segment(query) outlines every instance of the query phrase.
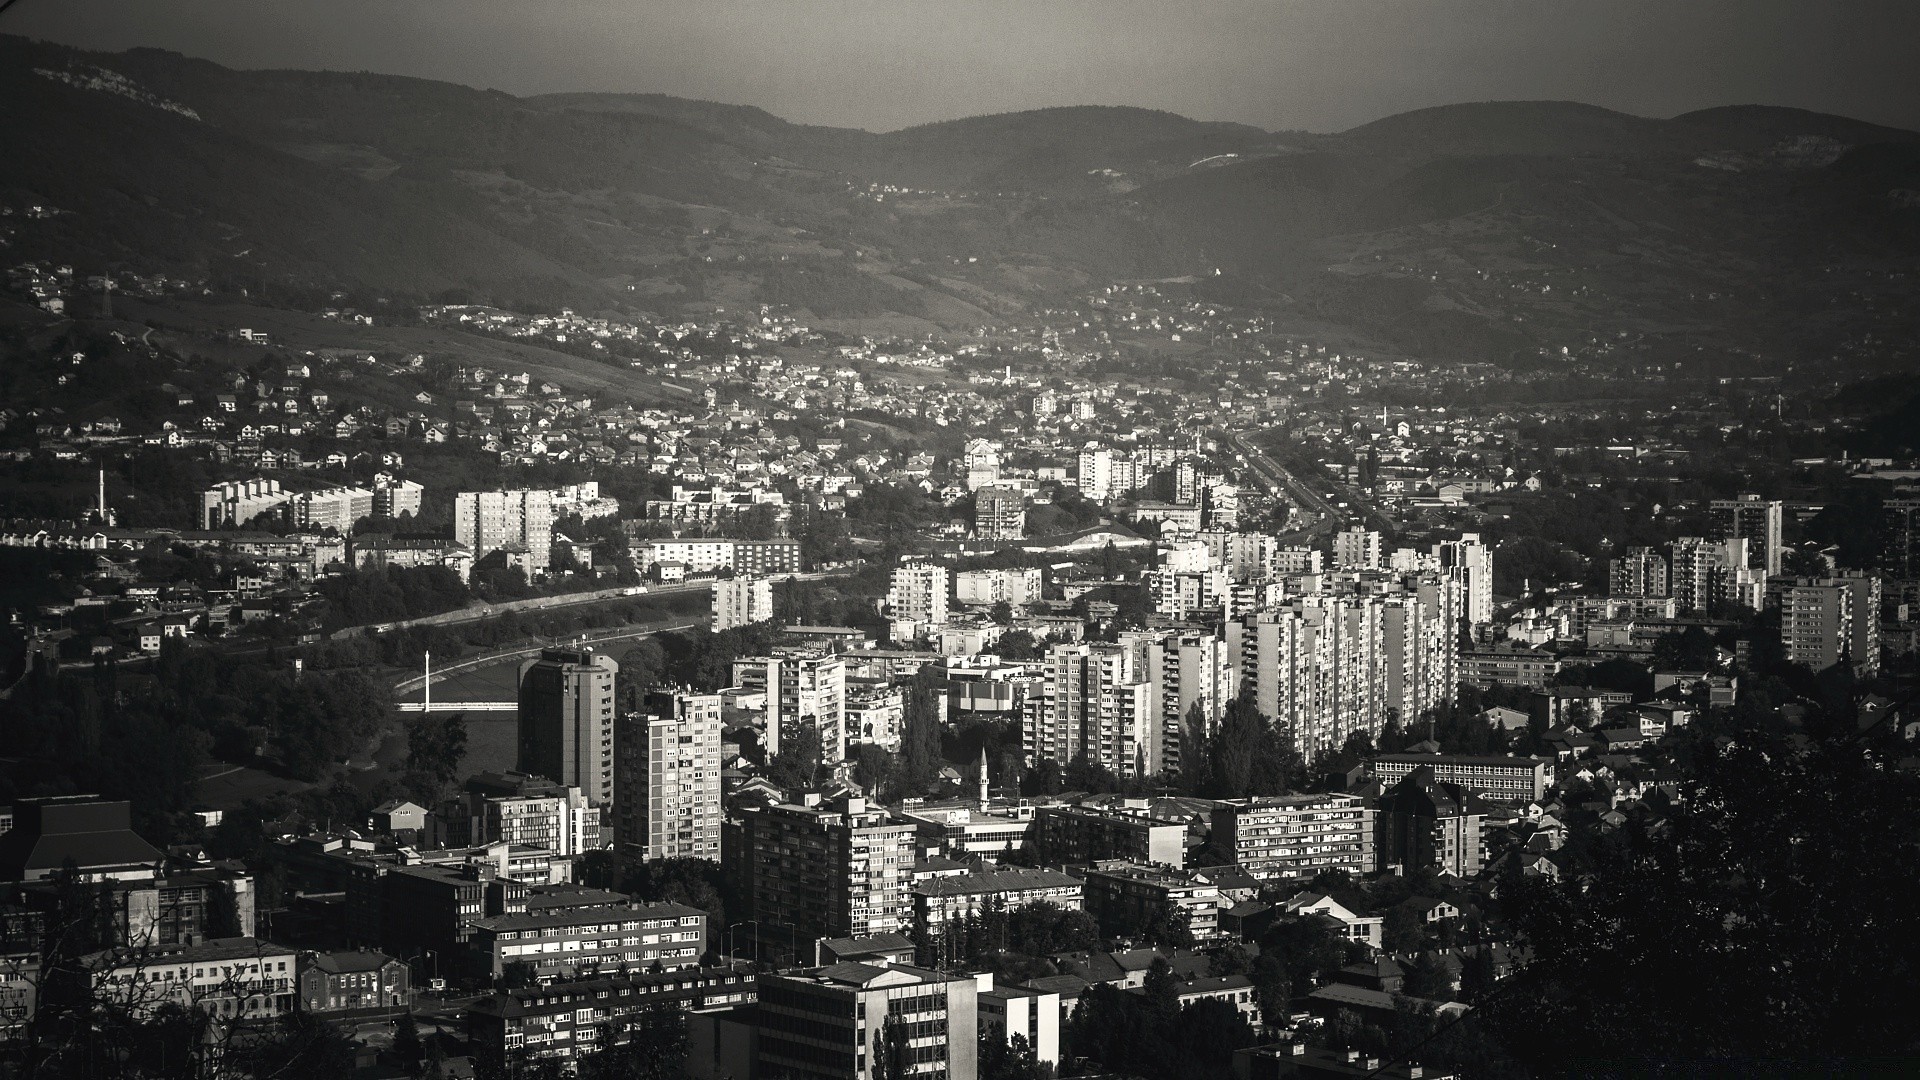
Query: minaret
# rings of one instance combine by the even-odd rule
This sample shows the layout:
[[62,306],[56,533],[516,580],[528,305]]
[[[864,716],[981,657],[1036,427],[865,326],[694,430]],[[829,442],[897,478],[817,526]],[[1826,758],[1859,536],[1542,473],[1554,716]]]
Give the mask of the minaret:
[[979,763],[978,786],[979,805],[982,810],[987,809],[990,803],[988,762],[986,748],[983,743]]

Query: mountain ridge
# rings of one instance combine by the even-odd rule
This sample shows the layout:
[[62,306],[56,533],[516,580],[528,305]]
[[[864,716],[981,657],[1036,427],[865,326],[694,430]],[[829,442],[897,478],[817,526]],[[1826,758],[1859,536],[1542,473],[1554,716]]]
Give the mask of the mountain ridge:
[[[948,120],[883,133],[793,123],[761,108],[646,94],[512,94],[377,72],[241,71],[156,49],[100,55],[0,35],[0,137],[30,150],[0,163],[0,191],[73,210],[50,226],[20,227],[15,252],[102,268],[163,267],[235,288],[248,281],[291,289],[375,288],[416,300],[459,293],[508,304],[699,310],[759,303],[788,304],[827,326],[966,324],[1064,302],[1102,281],[1194,278],[1196,294],[1260,298],[1280,317],[1353,326],[1394,348],[1480,354],[1491,340],[1510,352],[1592,325],[1726,326],[1731,337],[1803,336],[1782,322],[1804,299],[1803,323],[1823,318],[1813,268],[1862,260],[1909,260],[1920,250],[1906,191],[1917,134],[1804,110],[1738,105],[1654,119],[1572,102],[1463,102],[1393,115],[1334,134],[1276,132],[1126,106],[1068,106]],[[34,67],[104,69],[203,118],[190,120],[31,73]],[[1733,318],[1701,297],[1732,293],[1743,272],[1801,299],[1762,301]]]

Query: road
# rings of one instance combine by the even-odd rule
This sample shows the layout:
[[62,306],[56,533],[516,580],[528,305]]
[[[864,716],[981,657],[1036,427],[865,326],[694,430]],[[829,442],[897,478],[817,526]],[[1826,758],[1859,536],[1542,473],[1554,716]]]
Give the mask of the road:
[[[1318,478],[1346,497],[1348,504],[1346,509],[1336,506],[1239,434],[1223,432],[1228,442],[1247,458],[1251,468],[1275,490],[1284,492],[1295,505],[1321,516],[1323,523],[1343,523],[1356,516],[1367,525],[1384,533],[1391,533],[1393,524],[1370,505],[1357,490],[1326,475]],[[1322,525],[1318,523],[1309,533],[1320,531]]]

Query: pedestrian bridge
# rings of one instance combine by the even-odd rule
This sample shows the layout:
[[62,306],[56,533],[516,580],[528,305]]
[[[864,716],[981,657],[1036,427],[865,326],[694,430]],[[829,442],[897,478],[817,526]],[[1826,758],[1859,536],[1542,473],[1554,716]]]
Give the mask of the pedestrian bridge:
[[436,713],[449,712],[513,712],[518,710],[518,703],[514,701],[449,701],[435,700],[429,703],[423,702],[402,702],[397,706],[400,712],[432,712]]

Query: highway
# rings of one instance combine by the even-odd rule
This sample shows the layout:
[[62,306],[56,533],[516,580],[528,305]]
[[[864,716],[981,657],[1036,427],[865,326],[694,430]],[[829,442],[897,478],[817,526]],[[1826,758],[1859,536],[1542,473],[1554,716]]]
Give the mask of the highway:
[[1226,440],[1247,458],[1250,466],[1273,490],[1284,493],[1294,505],[1321,516],[1322,521],[1306,532],[1318,532],[1324,527],[1335,527],[1357,517],[1367,525],[1384,533],[1392,533],[1392,524],[1363,498],[1358,491],[1328,476],[1317,478],[1346,496],[1349,506],[1344,509],[1334,505],[1325,497],[1301,481],[1267,454],[1257,449],[1241,435],[1222,431]]

